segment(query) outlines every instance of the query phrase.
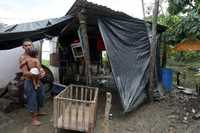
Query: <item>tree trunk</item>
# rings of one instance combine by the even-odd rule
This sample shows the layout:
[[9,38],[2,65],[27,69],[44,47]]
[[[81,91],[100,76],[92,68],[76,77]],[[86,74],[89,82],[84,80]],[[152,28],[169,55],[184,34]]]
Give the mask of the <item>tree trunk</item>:
[[163,50],[162,63],[162,68],[165,68],[167,63],[167,46],[164,42],[163,46]]
[[157,40],[157,20],[158,16],[159,4],[159,0],[155,0],[155,3],[153,13],[152,28],[152,41],[150,51],[150,78],[149,93],[149,97],[151,101],[153,100],[156,84],[155,74],[156,70],[155,72],[156,62],[156,56]]
[[144,4],[144,0],[141,0],[142,4],[143,16],[144,21],[146,17],[145,16],[145,9]]
[[90,53],[89,44],[87,32],[86,16],[84,14],[84,10],[80,10],[82,11],[79,13],[80,31],[80,33],[83,44],[83,52],[85,60],[86,70],[86,72],[87,76],[86,74],[87,79],[86,81],[87,85],[91,85],[92,81],[91,68],[90,57]]

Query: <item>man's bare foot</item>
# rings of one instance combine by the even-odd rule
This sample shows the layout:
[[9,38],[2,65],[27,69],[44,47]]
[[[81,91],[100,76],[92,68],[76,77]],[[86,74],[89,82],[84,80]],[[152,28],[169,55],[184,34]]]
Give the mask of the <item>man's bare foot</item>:
[[32,125],[35,126],[40,126],[42,123],[38,120],[32,120]]
[[37,116],[44,116],[49,114],[45,112],[44,112],[39,112],[38,111]]

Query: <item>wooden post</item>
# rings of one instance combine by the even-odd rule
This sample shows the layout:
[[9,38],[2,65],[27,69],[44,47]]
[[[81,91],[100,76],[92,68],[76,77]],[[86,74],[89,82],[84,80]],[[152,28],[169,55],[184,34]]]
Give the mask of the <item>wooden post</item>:
[[42,50],[43,42],[45,41],[41,40],[38,42],[40,42],[38,52],[39,50],[39,60],[42,65]]
[[167,59],[167,46],[165,42],[163,45],[163,50],[162,63],[162,68],[165,68],[166,67]]
[[90,51],[88,37],[87,33],[87,29],[86,16],[84,14],[85,10],[83,8],[79,14],[80,31],[80,33],[83,45],[83,52],[85,60],[86,68],[86,72],[87,76],[86,74],[87,80],[86,79],[87,85],[91,85],[92,81],[91,69],[90,56]]
[[110,133],[109,130],[109,115],[112,104],[111,105],[112,98],[112,94],[109,92],[107,92],[106,95],[106,102],[105,111],[103,125],[103,133]]
[[151,102],[153,99],[154,94],[156,85],[155,73],[156,63],[156,56],[157,40],[157,22],[158,14],[159,4],[159,0],[155,0],[155,3],[153,13],[152,29],[152,41],[150,51],[150,77],[149,75],[150,79],[149,92],[149,98]]

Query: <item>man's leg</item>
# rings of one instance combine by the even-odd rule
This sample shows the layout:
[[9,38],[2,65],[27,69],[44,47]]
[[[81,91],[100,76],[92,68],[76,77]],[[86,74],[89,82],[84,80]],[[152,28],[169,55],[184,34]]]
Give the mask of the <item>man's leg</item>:
[[39,109],[38,110],[38,114],[39,116],[46,115],[48,114],[42,111],[41,111],[40,107],[41,109],[44,105],[45,95],[45,87],[43,83],[41,82],[40,81],[40,86],[38,90],[38,94],[37,92],[38,96],[38,105]]
[[37,113],[38,111],[38,104],[37,97],[37,93],[34,88],[33,82],[30,80],[25,80],[24,86],[25,94],[27,97],[27,107],[29,112],[31,112],[32,118],[32,125],[37,125],[35,126],[41,125],[41,123],[38,119]]

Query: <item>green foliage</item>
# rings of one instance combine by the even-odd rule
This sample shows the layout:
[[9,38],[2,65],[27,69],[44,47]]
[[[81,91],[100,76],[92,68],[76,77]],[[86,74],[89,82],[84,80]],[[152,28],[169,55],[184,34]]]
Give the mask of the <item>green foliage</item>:
[[177,15],[177,14],[182,12],[183,13],[187,13],[185,12],[191,11],[194,6],[193,4],[194,0],[168,0],[169,5],[168,12],[172,15]]
[[197,12],[191,12],[193,13],[186,15],[188,16],[183,17],[180,24],[178,25],[177,30],[177,34],[180,35],[184,35],[186,37],[192,38],[196,38],[200,39],[200,18],[199,14],[195,13]]
[[168,0],[169,5],[168,9],[169,15],[165,16],[161,15],[160,17],[159,15],[159,23],[168,27],[168,29],[162,36],[162,41],[166,43],[175,44],[180,41],[187,38],[195,38],[200,39],[200,0]]
[[176,15],[170,15],[166,16],[164,15],[160,15],[158,18],[158,23],[167,27],[168,28],[166,32],[163,33],[161,37],[162,41],[162,42],[167,43],[168,43],[172,44],[181,40],[182,39],[180,35],[180,37],[175,36],[177,35],[177,29],[176,29],[179,24],[181,21],[181,17]]
[[48,60],[43,59],[42,62],[42,64],[48,67],[49,67],[50,63],[50,61]]
[[188,58],[186,59],[191,59],[199,57],[199,56],[198,52],[192,51],[190,52],[185,52],[183,53],[183,57]]

